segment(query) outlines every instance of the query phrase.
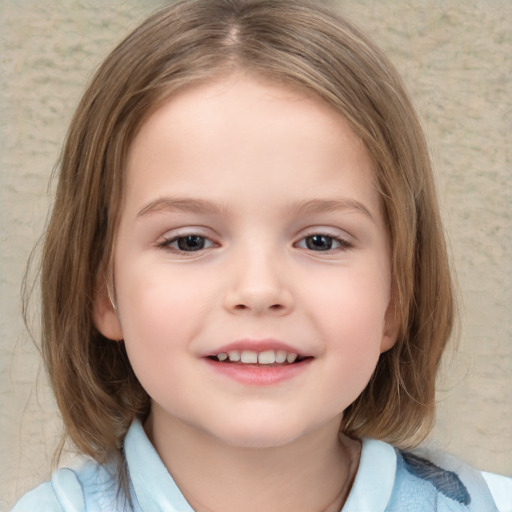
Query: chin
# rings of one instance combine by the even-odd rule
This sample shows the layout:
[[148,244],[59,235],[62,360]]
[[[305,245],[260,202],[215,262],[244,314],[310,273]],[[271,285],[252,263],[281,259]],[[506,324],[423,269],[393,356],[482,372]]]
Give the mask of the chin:
[[228,445],[239,448],[259,449],[276,448],[290,444],[297,440],[307,433],[299,428],[297,424],[293,425],[285,425],[284,422],[275,423],[258,421],[251,424],[236,425],[230,424],[227,428],[223,428],[221,432],[213,433],[216,438]]

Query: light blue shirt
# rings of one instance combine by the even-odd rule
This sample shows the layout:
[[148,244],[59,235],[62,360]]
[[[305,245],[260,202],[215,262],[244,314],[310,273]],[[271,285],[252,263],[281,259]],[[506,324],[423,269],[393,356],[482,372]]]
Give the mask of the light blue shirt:
[[[362,445],[361,459],[356,477],[348,498],[341,512],[499,512],[481,473],[455,459],[442,454],[423,454],[402,452],[383,442],[365,438]],[[11,512],[131,512],[125,500],[119,497],[117,482],[109,466],[100,466],[91,460],[76,469],[62,468],[55,472],[50,482],[46,482],[24,496]],[[134,512],[194,512],[184,497],[148,439],[140,422],[135,421],[129,429],[124,445],[130,482],[130,494]],[[512,511],[512,494],[509,503],[504,502],[503,511]],[[506,479],[499,482],[505,486],[512,483]]]

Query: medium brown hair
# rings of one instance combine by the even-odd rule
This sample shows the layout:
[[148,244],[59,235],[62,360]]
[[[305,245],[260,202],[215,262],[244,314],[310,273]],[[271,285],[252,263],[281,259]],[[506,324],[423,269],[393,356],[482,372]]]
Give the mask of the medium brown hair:
[[400,328],[395,346],[381,356],[371,381],[345,413],[342,427],[345,433],[354,437],[371,436],[406,448],[422,440],[431,428],[434,412],[435,381],[440,358],[451,331],[454,312],[451,280],[430,162],[422,130],[396,70],[376,46],[324,2],[309,0],[185,0],[174,3],[152,16],[131,34],[104,61],[81,100],[70,127],[60,163],[60,174],[54,207],[45,238],[42,263],[42,344],[44,359],[68,435],[81,451],[102,462],[112,458],[122,463],[122,442],[132,420],[147,416],[151,401],[132,371],[123,343],[105,339],[93,325],[93,306],[102,276],[108,276],[123,197],[124,170],[129,146],[144,120],[179,88],[240,68],[280,83],[303,87],[325,100],[345,118],[364,143],[374,165],[375,183],[380,193],[389,234],[392,272],[392,298]]

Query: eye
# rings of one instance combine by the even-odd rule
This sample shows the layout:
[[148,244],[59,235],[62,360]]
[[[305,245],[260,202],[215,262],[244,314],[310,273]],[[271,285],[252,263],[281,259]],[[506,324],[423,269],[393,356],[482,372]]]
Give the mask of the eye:
[[349,242],[343,239],[324,234],[314,234],[305,237],[298,242],[297,247],[298,247],[314,251],[323,251],[342,250],[351,248],[352,246]]
[[160,245],[162,247],[173,249],[177,251],[190,252],[196,252],[213,246],[214,244],[212,241],[205,237],[199,235],[191,234],[189,235],[179,236],[169,239],[164,240]]

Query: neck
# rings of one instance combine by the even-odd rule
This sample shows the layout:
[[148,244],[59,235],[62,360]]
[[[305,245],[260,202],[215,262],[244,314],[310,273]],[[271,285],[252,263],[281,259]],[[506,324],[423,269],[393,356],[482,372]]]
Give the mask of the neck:
[[286,445],[269,448],[242,448],[225,444],[174,419],[157,427],[151,415],[145,425],[145,429],[164,463],[187,500],[196,512],[281,512],[285,511],[304,512],[339,512],[346,499],[356,472],[360,453],[360,443],[338,434],[340,420],[335,421]]

